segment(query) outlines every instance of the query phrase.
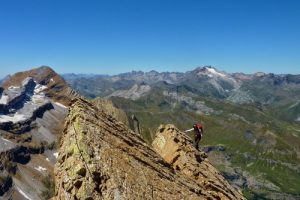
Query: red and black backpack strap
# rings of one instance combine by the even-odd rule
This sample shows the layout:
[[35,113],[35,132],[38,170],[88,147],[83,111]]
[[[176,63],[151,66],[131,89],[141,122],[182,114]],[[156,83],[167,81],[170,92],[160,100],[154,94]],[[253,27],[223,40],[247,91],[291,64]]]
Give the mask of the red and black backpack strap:
[[198,129],[201,130],[202,134],[203,132],[203,128],[202,124],[198,123],[197,126]]

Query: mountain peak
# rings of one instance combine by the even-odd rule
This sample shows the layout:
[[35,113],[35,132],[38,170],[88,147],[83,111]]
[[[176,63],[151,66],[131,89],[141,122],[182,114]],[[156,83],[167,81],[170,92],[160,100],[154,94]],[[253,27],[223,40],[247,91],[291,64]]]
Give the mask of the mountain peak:
[[4,88],[8,88],[10,86],[19,86],[23,83],[21,82],[28,77],[32,77],[33,79],[39,83],[42,82],[46,82],[47,77],[49,79],[53,78],[58,75],[53,69],[47,66],[42,66],[40,67],[31,69],[31,70],[20,72],[15,73],[15,74],[8,77],[3,81],[3,86]]
[[205,66],[203,67],[199,67],[192,71],[194,73],[195,73],[200,76],[203,75],[207,76],[211,78],[218,77],[225,77],[227,76],[226,73],[222,72],[218,70],[214,67],[210,66]]
[[152,70],[148,72],[148,74],[152,75],[156,75],[160,73],[154,70]]
[[8,77],[8,78],[4,80],[2,84],[3,88],[7,89],[10,87],[15,86],[13,87],[18,87],[22,86],[23,79],[24,80],[26,80],[31,77],[36,83],[44,86],[48,88],[45,91],[45,95],[53,99],[54,100],[66,105],[70,104],[71,96],[75,95],[76,96],[75,92],[70,89],[64,79],[59,75],[51,68],[47,66],[42,66],[37,68],[36,68],[26,71],[17,73]]
[[220,72],[215,69],[217,68],[209,67],[204,67],[205,70],[207,70],[205,71],[209,73],[209,76],[216,76],[225,77],[226,75],[225,74]]
[[253,75],[256,77],[262,77],[266,75],[266,73],[262,72],[257,72]]

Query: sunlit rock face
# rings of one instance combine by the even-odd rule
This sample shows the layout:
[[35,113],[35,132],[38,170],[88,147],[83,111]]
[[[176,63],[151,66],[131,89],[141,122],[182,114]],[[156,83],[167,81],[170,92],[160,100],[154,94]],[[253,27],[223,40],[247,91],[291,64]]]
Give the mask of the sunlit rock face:
[[162,156],[166,162],[172,166],[174,170],[185,175],[196,181],[200,188],[204,188],[206,192],[212,196],[217,199],[245,199],[242,194],[232,187],[222,176],[217,169],[212,166],[207,158],[206,154],[194,148],[192,140],[186,135],[182,132],[177,129],[174,125],[168,124],[170,125],[161,125],[158,129],[156,135],[152,145],[156,152]]
[[[58,161],[55,167],[56,194],[55,199],[63,200],[64,199],[179,199],[244,199],[241,194],[235,191],[214,168],[210,165],[208,161],[203,161],[202,158],[193,158],[196,154],[195,149],[190,145],[190,140],[186,140],[181,146],[186,155],[186,164],[198,172],[204,168],[209,171],[203,173],[207,175],[204,180],[198,173],[197,178],[193,177],[188,172],[175,169],[166,157],[160,155],[151,147],[147,145],[139,135],[128,129],[126,125],[118,120],[101,107],[82,99],[77,99],[71,104],[71,108],[66,121],[59,153]],[[164,146],[165,142],[158,142],[160,146]],[[191,153],[185,152],[185,149],[193,151]],[[180,157],[182,163],[184,157]]]

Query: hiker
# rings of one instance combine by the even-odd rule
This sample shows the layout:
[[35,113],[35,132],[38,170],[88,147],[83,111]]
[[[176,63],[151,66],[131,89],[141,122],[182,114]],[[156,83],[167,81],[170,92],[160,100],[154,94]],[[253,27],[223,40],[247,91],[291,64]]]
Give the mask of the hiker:
[[198,142],[199,143],[201,141],[203,133],[203,127],[199,122],[198,124],[194,124],[192,129],[187,130],[184,132],[189,132],[194,130],[194,145],[197,150],[199,150]]

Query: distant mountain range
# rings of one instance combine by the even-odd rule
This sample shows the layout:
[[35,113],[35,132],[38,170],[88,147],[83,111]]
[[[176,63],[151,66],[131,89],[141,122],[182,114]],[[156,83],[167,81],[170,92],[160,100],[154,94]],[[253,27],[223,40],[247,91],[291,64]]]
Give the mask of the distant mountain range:
[[299,109],[300,105],[297,104],[300,97],[300,75],[283,74],[279,75],[273,74],[267,74],[260,72],[254,74],[232,73],[227,73],[210,66],[200,67],[186,73],[172,72],[164,72],[160,73],[155,71],[146,72],[138,71],[134,71],[113,76],[105,75],[82,75],[68,74],[62,75],[67,82],[76,90],[81,94],[87,97],[94,98],[98,96],[105,97],[110,97],[114,96],[134,99],[135,100],[150,93],[152,88],[157,87],[171,91],[190,93],[201,96],[210,97],[239,104],[254,104],[260,108],[271,107],[275,109],[279,108],[279,114],[284,119],[291,121],[299,121],[300,114],[294,111]]

